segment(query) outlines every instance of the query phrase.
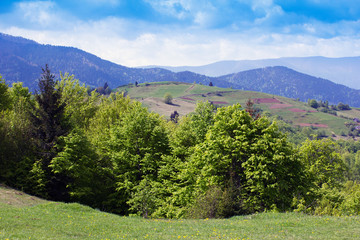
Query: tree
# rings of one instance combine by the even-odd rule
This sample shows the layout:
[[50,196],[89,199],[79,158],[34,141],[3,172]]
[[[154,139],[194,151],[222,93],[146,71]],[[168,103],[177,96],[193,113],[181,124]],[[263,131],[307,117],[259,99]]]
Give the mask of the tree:
[[1,75],[0,76],[0,113],[3,109],[4,110],[9,107],[10,101],[9,95],[7,91],[8,90],[8,86],[6,85],[5,80],[4,81]]
[[271,124],[266,118],[254,119],[238,104],[219,109],[214,118],[215,122],[210,128],[203,143],[198,145],[188,164],[187,173],[187,178],[195,184],[197,191],[193,197],[200,196],[213,186],[219,186],[224,192],[229,191],[235,204],[232,214],[245,213],[251,213],[267,209],[277,208],[283,210],[291,208],[292,199],[302,185],[302,167],[291,146],[287,142],[285,137],[278,129],[275,124]]
[[67,184],[66,180],[62,179],[60,175],[54,175],[49,165],[51,161],[57,154],[56,144],[59,137],[67,134],[69,129],[68,124],[65,118],[64,113],[66,105],[61,102],[61,91],[55,89],[55,76],[50,71],[50,70],[47,64],[42,70],[43,72],[38,84],[40,90],[35,95],[36,105],[32,105],[30,113],[30,118],[32,125],[32,133],[36,148],[35,153],[37,156],[37,160],[34,165],[32,172],[39,188],[37,194],[57,200],[62,200],[67,199],[66,184]]
[[32,153],[32,146],[30,129],[30,123],[27,112],[32,101],[28,88],[22,87],[22,83],[13,83],[12,87],[8,88],[7,95],[10,100],[6,111],[1,112],[0,115],[0,181],[5,183],[13,187],[25,190],[29,190],[31,187],[29,183],[29,172],[32,166],[32,162],[33,158]]
[[302,158],[302,161],[309,176],[314,188],[319,188],[325,183],[331,186],[335,186],[340,183],[344,179],[345,167],[344,163],[340,156],[338,147],[336,143],[329,139],[323,139],[321,140],[306,140],[302,145],[300,149],[300,154]]
[[179,118],[179,113],[177,111],[173,111],[175,112],[171,113],[170,118],[170,120],[176,123],[177,123]]
[[259,110],[259,109],[254,108],[254,102],[249,98],[247,102],[246,103],[246,108],[245,108],[246,110],[250,115],[253,119],[258,119],[260,117]]
[[308,101],[308,105],[313,108],[318,108],[319,107],[318,102],[314,99],[312,99]]
[[60,73],[60,78],[61,80],[57,82],[55,88],[61,92],[61,104],[65,104],[64,114],[66,119],[68,119],[71,126],[71,128],[80,127],[80,128],[88,126],[90,120],[94,115],[98,108],[98,102],[100,101],[99,94],[96,90],[89,92],[88,88],[83,84],[82,86],[79,82],[79,80],[74,78],[74,75],[70,75],[66,72],[64,75]]
[[173,97],[172,96],[170,93],[166,93],[164,96],[164,102],[167,104],[172,104]]

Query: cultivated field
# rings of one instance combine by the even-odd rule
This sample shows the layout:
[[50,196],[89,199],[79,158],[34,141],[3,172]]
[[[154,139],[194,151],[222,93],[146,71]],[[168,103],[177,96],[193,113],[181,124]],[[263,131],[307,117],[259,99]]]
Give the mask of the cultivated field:
[[[257,92],[245,91],[206,86],[197,84],[193,84],[174,82],[160,82],[162,83],[141,84],[137,87],[131,86],[123,86],[116,90],[126,92],[127,95],[142,102],[144,106],[148,107],[150,111],[154,111],[168,118],[172,112],[176,111],[181,115],[179,116],[188,114],[194,110],[197,101],[209,101],[218,106],[226,106],[239,103],[244,107],[249,98],[255,103],[255,107],[261,109],[263,116],[267,112],[280,117],[295,126],[307,127],[311,127],[324,130],[328,136],[336,135],[339,137],[341,133],[346,133],[350,130],[346,129],[345,123],[350,121],[354,118],[360,118],[360,112],[357,108],[349,111],[337,111],[338,116],[320,112],[304,103],[293,99]],[[164,103],[164,95],[169,92],[173,97],[173,104],[169,105]]]

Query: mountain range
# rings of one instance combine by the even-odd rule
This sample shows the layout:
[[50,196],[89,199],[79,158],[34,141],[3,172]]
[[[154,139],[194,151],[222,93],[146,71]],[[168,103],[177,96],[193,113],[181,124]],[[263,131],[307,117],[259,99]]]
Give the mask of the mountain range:
[[327,79],[336,83],[345,85],[352,88],[360,89],[360,57],[329,58],[317,56],[319,57],[292,57],[272,59],[252,60],[241,60],[223,61],[201,66],[182,66],[178,67],[164,66],[148,66],[148,68],[155,67],[163,68],[174,72],[189,71],[209,76],[216,77],[233,73],[272,66],[284,66],[309,75]]
[[[210,76],[189,71],[180,71],[174,72],[167,69],[156,67],[148,68],[130,68],[104,60],[94,55],[73,47],[54,46],[40,44],[34,41],[0,33],[0,73],[8,84],[21,81],[33,91],[37,88],[37,80],[40,76],[42,67],[48,64],[52,72],[58,76],[60,72],[72,74],[82,82],[93,87],[103,86],[106,81],[111,88],[113,88],[130,83],[137,83],[164,81],[195,82],[207,85],[211,82],[218,87],[231,87],[235,89],[258,91],[293,98],[297,98],[303,101],[310,99],[327,101],[331,104],[336,104],[340,102],[356,107],[360,107],[360,91],[325,79],[316,77],[296,71],[284,65],[275,66],[269,62],[269,66],[261,65],[262,67],[245,71],[235,72],[220,76]],[[224,69],[223,73],[230,71],[234,65],[230,64],[226,67],[225,61],[220,64],[209,65],[208,69]],[[324,71],[329,68],[325,63]],[[335,67],[332,72],[338,72]],[[224,67],[219,67],[224,64]]]

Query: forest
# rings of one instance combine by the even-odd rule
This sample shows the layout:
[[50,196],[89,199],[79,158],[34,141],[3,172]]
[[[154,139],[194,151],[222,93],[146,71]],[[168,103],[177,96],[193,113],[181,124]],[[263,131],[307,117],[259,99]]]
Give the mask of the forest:
[[170,122],[158,114],[149,111],[138,102],[115,92],[108,95],[101,95],[96,91],[91,91],[72,75],[62,73],[57,81],[47,65],[38,81],[38,90],[33,94],[19,82],[8,86],[0,75],[0,182],[17,189],[49,200],[81,203],[98,209],[123,215],[137,214],[144,217],[169,218],[223,218],[266,211],[297,211],[309,214],[346,215],[359,215],[360,209],[360,143],[354,140],[333,140],[329,138],[309,138],[302,141],[291,141],[276,120],[254,113],[250,106],[243,107],[239,104],[218,108],[208,102],[198,102],[194,112]]

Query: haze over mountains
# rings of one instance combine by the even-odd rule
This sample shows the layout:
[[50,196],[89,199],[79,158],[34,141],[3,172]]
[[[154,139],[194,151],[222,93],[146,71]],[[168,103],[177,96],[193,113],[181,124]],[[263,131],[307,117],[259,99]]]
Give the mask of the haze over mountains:
[[[328,59],[319,57],[309,58],[294,58],[252,61],[230,61],[216,63],[201,67],[171,69],[177,71],[186,69],[211,75],[225,74],[215,77],[188,71],[173,72],[162,68],[130,68],[107,61],[87,52],[71,47],[52,46],[39,44],[33,41],[0,33],[0,73],[8,83],[21,81],[33,91],[37,86],[37,80],[40,76],[42,67],[48,64],[52,72],[58,74],[60,72],[74,74],[77,79],[86,84],[94,87],[103,86],[106,81],[111,88],[130,83],[135,83],[163,81],[195,82],[205,84],[212,82],[215,86],[257,91],[293,98],[298,98],[303,102],[310,98],[324,101],[328,100],[330,104],[345,103],[355,107],[360,107],[360,90],[352,89],[343,85],[334,83],[328,80],[315,77],[292,70],[298,67],[305,69],[317,68],[318,74],[329,74],[329,76],[344,76],[342,84],[349,82],[354,86],[360,84],[355,80],[360,73],[360,69],[356,68],[360,58]],[[257,68],[245,71],[237,71],[241,68],[247,69],[252,67]],[[288,67],[291,62],[293,67]]]
[[262,68],[270,66],[284,66],[292,69],[296,71],[311,75],[317,77],[324,78],[339,84],[342,84],[355,89],[360,89],[360,57],[329,58],[323,57],[292,57],[287,58],[270,59],[254,60],[222,61],[201,66],[182,66],[178,67],[164,66],[150,66],[153,67],[158,67],[170,70],[176,72],[185,71],[189,71],[209,76],[216,77],[229,74],[258,68]]

